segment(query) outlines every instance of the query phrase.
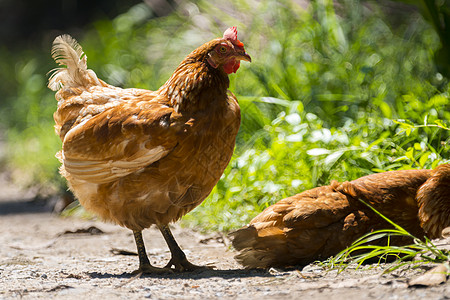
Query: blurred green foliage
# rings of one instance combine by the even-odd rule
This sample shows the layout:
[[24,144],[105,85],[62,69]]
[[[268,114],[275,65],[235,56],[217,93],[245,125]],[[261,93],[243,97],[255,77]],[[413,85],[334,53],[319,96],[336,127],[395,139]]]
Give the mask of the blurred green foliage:
[[[226,2],[214,1],[183,2],[170,16],[153,19],[153,12],[144,4],[137,5],[113,20],[96,21],[82,38],[76,36],[88,57],[88,65],[105,81],[116,86],[156,89],[166,81],[180,61],[191,51],[206,41],[221,35],[225,28],[235,25],[253,60],[252,64],[243,63],[237,74],[232,74],[230,90],[237,95],[242,111],[242,123],[234,156],[224,175],[207,200],[184,219],[186,223],[206,229],[230,230],[246,223],[264,208],[283,198],[332,180],[346,181],[378,171],[417,168],[431,168],[448,161],[449,139],[449,110],[448,79],[437,71],[434,56],[440,45],[439,37],[434,28],[416,13],[402,20],[401,26],[391,27],[389,17],[373,1],[369,5],[353,0],[340,1],[336,8],[331,0],[313,1],[303,7],[293,1],[253,1],[231,0]],[[1,116],[7,134],[9,162],[22,181],[46,187],[65,188],[64,182],[57,173],[58,162],[53,155],[61,147],[58,138],[52,134],[52,113],[57,108],[53,93],[46,88],[46,73],[55,66],[50,59],[50,44],[47,53],[35,52],[12,53],[0,48],[0,65],[10,72],[0,74],[1,84],[15,92],[6,94]]]
[[435,53],[434,58],[437,69],[443,74],[448,77],[450,76],[450,0],[398,0],[396,1],[412,4],[419,8],[422,15],[433,27],[440,40],[441,44]]

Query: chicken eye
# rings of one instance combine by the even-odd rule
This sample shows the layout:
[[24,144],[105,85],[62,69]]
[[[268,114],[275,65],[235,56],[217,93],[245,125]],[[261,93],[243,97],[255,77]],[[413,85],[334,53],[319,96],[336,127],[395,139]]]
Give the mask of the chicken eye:
[[221,46],[219,50],[221,53],[226,53],[227,52],[227,48],[225,46]]

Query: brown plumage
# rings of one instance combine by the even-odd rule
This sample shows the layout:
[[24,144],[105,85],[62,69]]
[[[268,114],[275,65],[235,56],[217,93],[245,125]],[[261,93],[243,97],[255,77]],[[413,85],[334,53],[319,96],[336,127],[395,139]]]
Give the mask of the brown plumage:
[[[57,154],[62,163],[61,174],[67,179],[69,186],[84,207],[94,212],[102,218],[133,230],[140,258],[140,272],[167,272],[173,265],[177,271],[190,270],[197,268],[188,262],[173,238],[167,224],[175,222],[202,202],[208,195],[221,176],[232,155],[240,122],[240,110],[236,98],[227,90],[229,85],[228,74],[238,71],[240,60],[252,61],[237,37],[236,27],[232,27],[225,31],[223,38],[214,39],[195,50],[184,59],[166,83],[157,91],[137,89],[123,89],[109,85],[99,79],[93,71],[87,69],[86,57],[77,42],[68,35],[57,37],[53,44],[52,55],[62,68],[56,69],[49,81],[49,87],[57,92],[58,108],[54,115],[56,131],[62,141],[62,150]],[[146,256],[141,231],[154,223],[158,226],[167,242],[173,257],[166,267],[162,269],[151,266]]]
[[[235,258],[247,268],[283,267],[308,264],[316,260],[323,260],[343,250],[359,237],[374,230],[387,228],[391,226],[359,200],[363,200],[417,237],[422,238],[426,235],[431,238],[438,238],[445,227],[450,226],[450,164],[438,166],[435,170],[412,170],[392,171],[365,176],[350,182],[339,183],[334,181],[328,186],[318,187],[284,199],[266,209],[252,220],[250,224],[232,233],[233,245],[239,252]],[[398,239],[390,242],[401,244],[409,241]]]

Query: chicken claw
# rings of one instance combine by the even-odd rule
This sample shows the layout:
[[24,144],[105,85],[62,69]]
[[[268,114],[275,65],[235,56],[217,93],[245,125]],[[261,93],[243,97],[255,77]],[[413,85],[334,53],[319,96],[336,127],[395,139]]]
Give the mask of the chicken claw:
[[[184,257],[185,258],[172,257],[168,264],[164,267],[176,272],[197,271],[201,271],[210,270],[214,268],[214,266],[201,266],[195,265],[190,262]],[[174,267],[172,270],[172,266]]]
[[167,267],[161,268],[150,265],[142,265],[136,270],[131,273],[133,275],[152,274],[170,274],[174,273],[172,269]]
[[170,268],[164,267],[166,268],[161,268],[153,266],[151,264],[147,256],[143,239],[142,235],[142,231],[133,231],[134,236],[137,247],[140,265],[139,263],[139,269],[135,271],[132,273],[133,275],[144,274],[162,274],[173,273],[173,272]]
[[[165,240],[168,245],[172,255],[171,259],[165,267],[175,271],[180,272],[200,270],[209,270],[215,267],[193,265],[188,261],[185,254],[181,249],[175,240],[172,234],[168,225],[158,225],[158,229],[159,228]],[[174,269],[171,269],[173,265]]]

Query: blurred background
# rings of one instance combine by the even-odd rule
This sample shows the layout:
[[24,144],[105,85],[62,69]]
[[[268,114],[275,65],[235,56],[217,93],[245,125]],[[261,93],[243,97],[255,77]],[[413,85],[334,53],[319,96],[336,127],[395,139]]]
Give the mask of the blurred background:
[[54,133],[52,116],[57,104],[53,93],[46,86],[49,71],[56,67],[50,56],[51,43],[58,34],[69,33],[79,41],[88,57],[88,66],[107,82],[120,87],[135,87],[156,90],[165,82],[182,59],[194,49],[208,40],[218,37],[230,26],[237,26],[239,34],[253,60],[252,64],[243,64],[237,74],[232,74],[230,90],[235,93],[241,106],[242,122],[234,156],[221,180],[204,203],[184,218],[184,225],[199,226],[205,230],[228,230],[241,226],[266,207],[282,198],[319,185],[327,184],[332,180],[345,181],[376,172],[391,170],[434,167],[449,160],[450,0],[397,1],[319,0],[250,1],[236,0],[189,1],[175,0],[90,1],[84,0],[0,0],[0,172],[17,186],[31,190],[40,198],[66,194],[66,184],[58,173],[59,161],[53,156],[60,148],[60,140]]

